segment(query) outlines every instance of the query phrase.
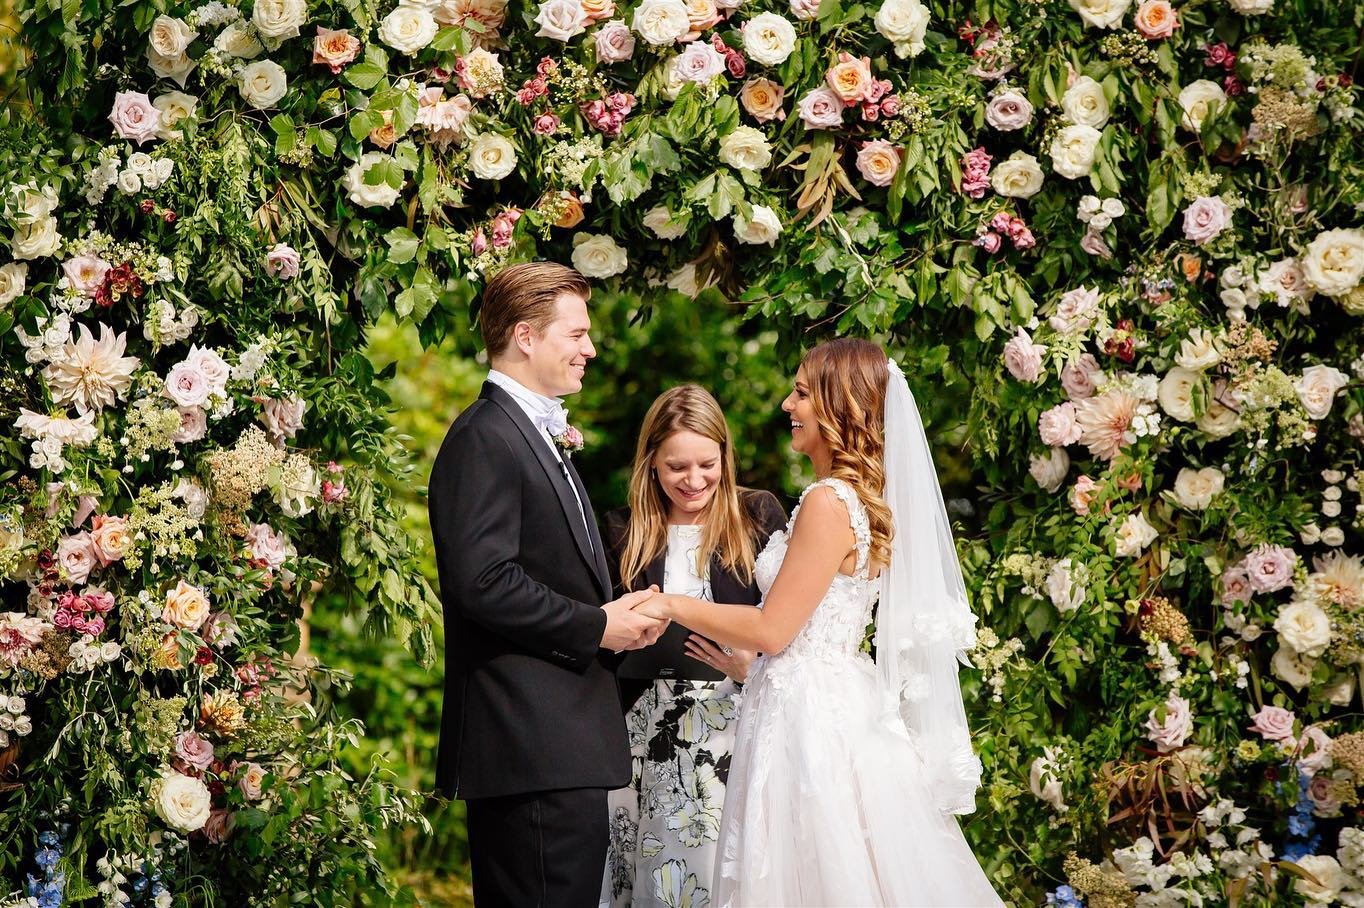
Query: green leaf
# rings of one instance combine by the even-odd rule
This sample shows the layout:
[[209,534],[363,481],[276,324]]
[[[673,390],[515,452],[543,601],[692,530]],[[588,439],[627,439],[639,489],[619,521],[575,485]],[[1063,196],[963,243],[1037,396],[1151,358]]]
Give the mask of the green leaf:
[[404,227],[399,227],[391,230],[384,236],[389,248],[388,260],[394,264],[405,264],[413,260],[421,244],[420,238],[412,231]]
[[343,72],[342,78],[349,84],[363,91],[371,90],[386,76],[386,70],[370,62],[360,62],[352,65]]

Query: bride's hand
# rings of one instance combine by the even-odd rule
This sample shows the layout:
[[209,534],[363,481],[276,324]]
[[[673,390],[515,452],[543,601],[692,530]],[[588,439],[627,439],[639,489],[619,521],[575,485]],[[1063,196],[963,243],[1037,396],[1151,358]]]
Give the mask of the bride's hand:
[[660,594],[655,595],[636,606],[633,611],[654,619],[667,620],[671,617],[667,610],[666,595]]
[[757,654],[753,651],[719,646],[701,635],[691,634],[685,645],[685,650],[688,655],[721,672],[734,681],[741,683],[745,681]]

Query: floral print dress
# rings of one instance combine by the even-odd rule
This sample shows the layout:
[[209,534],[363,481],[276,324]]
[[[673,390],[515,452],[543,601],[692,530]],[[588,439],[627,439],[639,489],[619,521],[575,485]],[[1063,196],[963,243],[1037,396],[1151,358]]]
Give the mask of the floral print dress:
[[[696,908],[708,904],[723,806],[742,688],[729,679],[717,682],[657,678],[630,710],[626,718],[633,763],[632,784],[609,794],[610,841],[601,906]],[[700,527],[671,526],[663,590],[712,600],[709,582],[694,572]]]

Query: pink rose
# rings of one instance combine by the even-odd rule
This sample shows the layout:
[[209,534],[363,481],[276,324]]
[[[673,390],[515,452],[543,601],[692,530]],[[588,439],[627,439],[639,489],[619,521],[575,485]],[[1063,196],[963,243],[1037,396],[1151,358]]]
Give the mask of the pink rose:
[[554,112],[546,112],[536,118],[533,125],[533,131],[538,135],[545,136],[552,135],[559,127],[561,122],[559,117]]
[[87,589],[82,598],[96,613],[102,616],[107,614],[114,608],[115,600],[112,594],[102,589],[92,587]]
[[595,32],[594,40],[598,61],[609,64],[623,62],[632,58],[635,48],[635,37],[623,20],[613,20],[606,23]]
[[505,249],[510,247],[513,241],[515,225],[521,213],[513,208],[499,213],[493,220],[492,229],[492,244],[494,249]]
[[878,81],[872,75],[869,57],[858,58],[842,51],[838,57],[838,62],[826,72],[826,85],[846,105],[850,106],[864,100],[877,100],[871,96],[878,86]]
[[213,612],[206,620],[202,629],[203,639],[210,645],[221,650],[235,643],[239,632],[239,627],[236,621],[228,612]]
[[1080,242],[1081,249],[1088,254],[1107,260],[1113,258],[1113,253],[1100,232],[1090,229],[1086,233]]
[[965,154],[961,159],[962,179],[960,189],[962,193],[978,199],[983,197],[990,184],[989,175],[992,158],[981,146]]
[[193,730],[182,732],[175,737],[175,755],[187,765],[202,771],[207,770],[214,760],[214,748],[212,744]]
[[1096,391],[1098,381],[1104,376],[1098,362],[1092,354],[1086,353],[1080,356],[1078,360],[1068,363],[1063,369],[1060,377],[1061,385],[1072,401],[1086,399],[1093,396]]
[[881,114],[886,117],[896,117],[900,112],[902,105],[901,99],[896,95],[890,94],[882,98],[879,105]]
[[1134,21],[1135,26],[1140,33],[1149,40],[1156,40],[1170,37],[1178,24],[1178,15],[1168,0],[1144,0],[1138,8]]
[[1330,759],[1330,747],[1332,739],[1323,729],[1314,725],[1305,730],[1298,743],[1298,764],[1300,768],[1312,774],[1316,774],[1326,766]]
[[1043,443],[1049,446],[1064,446],[1077,443],[1081,435],[1081,429],[1076,421],[1074,403],[1065,402],[1046,411],[1039,417],[1039,434]]
[[257,523],[249,529],[244,540],[250,550],[252,559],[263,562],[272,570],[279,568],[289,556],[288,540],[283,533],[273,530],[267,523]]
[[725,57],[721,54],[707,41],[697,40],[686,45],[681,54],[674,61],[674,72],[679,79],[703,85],[726,71]]
[[94,555],[101,565],[106,566],[112,562],[121,560],[134,543],[125,518],[111,515],[99,515],[94,518],[91,534],[91,548]]
[[1016,90],[1009,89],[994,96],[986,107],[986,120],[991,126],[1000,131],[1012,131],[1026,127],[1033,118],[1034,108],[1024,95]]
[[103,283],[111,265],[97,255],[85,254],[68,259],[62,266],[64,274],[73,290],[85,297],[92,298]]
[[844,106],[840,98],[829,88],[821,86],[808,93],[799,103],[798,112],[807,129],[832,129],[841,125]]
[[261,421],[274,441],[279,442],[287,438],[294,438],[303,425],[303,415],[307,407],[307,402],[296,396],[285,398],[269,398],[259,401],[262,405]]
[[1049,322],[1053,329],[1062,333],[1087,332],[1097,316],[1099,307],[1099,294],[1098,287],[1089,290],[1082,285],[1069,291],[1063,295],[1057,306],[1055,314],[1050,317]]
[[1232,209],[1218,196],[1204,196],[1196,199],[1184,212],[1183,231],[1186,238],[1200,245],[1206,244],[1230,226],[1232,217]]
[[198,407],[207,402],[212,393],[212,389],[208,380],[199,369],[187,361],[182,361],[171,368],[164,382],[164,389],[166,396],[179,406],[185,408]]
[[177,409],[181,418],[181,425],[172,436],[172,441],[178,444],[185,444],[195,442],[204,438],[207,433],[207,422],[206,413],[202,407],[182,407]]
[[1148,736],[1156,745],[1159,753],[1165,753],[1182,747],[1192,731],[1192,717],[1188,701],[1172,693],[1164,705],[1165,715],[1163,719],[1158,719],[1159,708],[1151,709],[1145,728]]
[[811,20],[815,18],[821,5],[820,0],[789,0],[790,11],[794,17],[800,20]]
[[1258,592],[1272,592],[1291,586],[1293,571],[1298,561],[1297,555],[1290,549],[1276,545],[1262,544],[1245,556],[1244,565],[1249,578],[1250,585]]
[[1046,351],[1045,347],[1034,343],[1028,333],[1021,326],[1014,337],[1009,340],[1004,349],[1004,359],[1006,367],[1012,376],[1019,381],[1035,383],[1043,378],[1043,362],[1042,358]]
[[478,227],[474,231],[471,237],[470,242],[471,251],[474,256],[481,256],[488,250],[489,246],[488,240],[485,232],[482,227]]
[[270,276],[283,280],[289,280],[294,278],[298,275],[300,268],[300,256],[298,252],[288,245],[283,243],[277,243],[267,254],[265,261],[265,270]]
[[345,500],[348,494],[348,490],[343,480],[334,481],[330,480],[324,480],[322,484],[322,497],[324,502],[328,504],[334,504],[339,503]]
[[1069,494],[1070,505],[1075,513],[1080,516],[1087,516],[1099,489],[1099,484],[1087,475],[1080,475],[1076,480]]
[[1258,733],[1265,739],[1271,741],[1291,740],[1294,736],[1293,728],[1295,719],[1294,711],[1271,705],[1264,705],[1252,717],[1253,721],[1249,729]]
[[882,138],[864,143],[858,152],[855,163],[860,174],[872,185],[883,187],[888,186],[893,182],[901,162],[901,152],[898,147]]
[[226,384],[230,377],[231,369],[218,353],[211,348],[192,345],[184,361],[199,371],[208,382],[214,393],[225,395]]
[[1317,816],[1326,818],[1339,816],[1342,803],[1336,793],[1336,787],[1330,777],[1325,774],[1314,776],[1308,786],[1307,795],[1313,804],[1314,812]]
[[255,762],[245,763],[245,771],[238,782],[239,789],[247,800],[254,801],[261,798],[266,770]]
[[1000,248],[1002,244],[1002,239],[1000,235],[992,231],[987,231],[977,236],[972,245],[985,249],[987,253],[992,254],[996,253]]
[[224,807],[212,807],[209,812],[209,816],[201,830],[206,840],[211,844],[222,844],[230,835],[235,825],[235,814]]
[[69,582],[74,585],[84,583],[97,562],[90,533],[84,531],[64,538],[58,546],[57,561],[64,571]]
[[161,125],[161,113],[151,102],[146,93],[122,91],[116,94],[113,106],[108,118],[112,124],[116,133],[122,138],[137,142],[139,145],[155,137]]
[[1248,574],[1243,566],[1239,564],[1227,568],[1222,574],[1221,579],[1222,592],[1220,601],[1223,606],[1230,607],[1238,603],[1250,601],[1254,593]]
[[312,63],[328,66],[333,74],[339,74],[344,66],[355,59],[361,46],[358,39],[350,35],[348,29],[333,30],[318,25],[313,48]]

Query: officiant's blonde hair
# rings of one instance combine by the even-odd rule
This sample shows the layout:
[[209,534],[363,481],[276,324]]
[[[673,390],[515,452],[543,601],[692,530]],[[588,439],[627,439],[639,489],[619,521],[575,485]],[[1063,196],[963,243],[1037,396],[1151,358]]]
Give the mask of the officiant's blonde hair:
[[667,549],[669,500],[654,474],[654,457],[668,438],[680,431],[690,431],[718,443],[721,454],[720,481],[705,514],[697,567],[698,575],[704,577],[711,557],[717,555],[725,570],[744,584],[751,583],[755,554],[756,529],[740,500],[741,488],[737,485],[734,449],[726,418],[718,402],[704,389],[694,384],[684,384],[666,391],[655,400],[646,415],[637,442],[629,487],[629,521],[621,558],[621,580],[628,590],[651,562]]
[[883,497],[886,477],[884,456],[885,402],[889,372],[887,355],[881,347],[867,340],[839,337],[808,350],[802,363],[820,436],[832,454],[832,477],[844,480],[854,489],[866,510],[871,530],[870,560],[883,566],[889,563],[894,528],[892,514]]

